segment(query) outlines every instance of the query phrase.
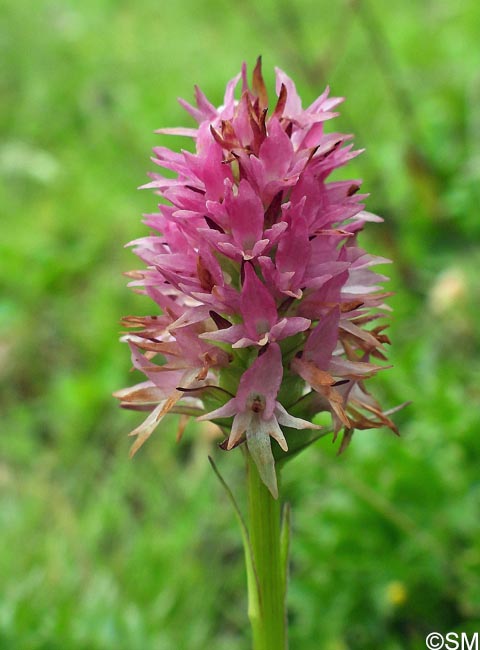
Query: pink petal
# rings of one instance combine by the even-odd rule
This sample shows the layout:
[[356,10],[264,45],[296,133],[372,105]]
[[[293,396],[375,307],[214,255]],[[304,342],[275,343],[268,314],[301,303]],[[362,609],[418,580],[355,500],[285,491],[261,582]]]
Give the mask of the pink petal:
[[248,261],[256,258],[263,253],[270,243],[269,239],[263,239],[256,242],[256,243],[250,253],[245,253],[244,251],[243,258]]
[[311,323],[309,319],[298,317],[291,317],[282,319],[272,327],[270,332],[272,340],[281,340],[289,337],[308,329]]
[[202,112],[204,116],[204,119],[208,119],[213,120],[217,115],[217,110],[208,100],[204,94],[199,87],[195,84],[195,97],[198,107]]
[[286,117],[294,117],[302,112],[302,107],[301,100],[297,92],[296,87],[291,78],[286,75],[280,68],[275,68],[276,78],[276,90],[277,96],[279,96],[282,84],[285,85],[287,92],[287,99],[283,115]]
[[322,429],[323,427],[314,424],[308,421],[295,417],[291,416],[278,401],[275,408],[275,415],[279,424],[292,428],[299,429]]
[[242,179],[238,189],[238,195],[228,194],[225,199],[225,206],[230,219],[230,226],[234,240],[243,251],[251,251],[255,245],[262,237],[263,233],[264,211],[262,203],[260,199],[246,179]]
[[220,330],[206,332],[199,335],[199,338],[213,341],[224,342],[233,344],[238,341],[244,337],[246,333],[246,329],[244,325],[240,324],[236,324],[224,329],[218,329]]
[[313,361],[317,367],[323,370],[327,370],[334,350],[338,341],[338,335],[340,315],[340,309],[337,307],[330,311],[323,317],[320,320],[318,324],[311,332],[305,346],[304,357],[307,361]]
[[259,152],[259,157],[268,172],[266,175],[266,180],[279,179],[284,177],[290,167],[292,160],[294,151],[290,138],[286,135],[277,118],[272,117],[268,124],[268,134],[261,146]]
[[196,418],[198,421],[202,421],[213,420],[219,418],[226,418],[231,417],[237,414],[239,410],[238,407],[238,400],[235,398],[231,398],[226,404],[221,407]]
[[302,213],[294,216],[288,229],[280,239],[278,245],[275,261],[280,271],[294,271],[302,276],[309,261],[311,248],[309,240],[309,234],[306,220]]
[[181,98],[178,98],[178,101],[183,108],[200,124],[205,120],[204,116],[202,111],[188,103],[187,101]]
[[260,281],[255,272],[254,267],[250,264],[245,264],[245,275],[242,288],[240,309],[244,320],[246,330],[251,338],[256,338],[260,335],[268,332],[277,320],[277,309],[274,299],[264,284]]
[[[327,85],[325,89],[321,95],[316,99],[312,103],[306,110],[308,112],[316,112],[322,109],[322,106],[327,99],[330,92],[330,87]],[[343,102],[343,98],[339,100]]]
[[288,224],[284,221],[281,221],[272,225],[272,227],[264,231],[264,236],[269,239],[271,245],[274,245],[278,240],[284,231],[288,228]]
[[240,80],[241,74],[238,74],[231,80],[227,84],[225,93],[224,97],[223,106],[219,109],[222,119],[230,119],[233,117],[235,102],[234,96],[235,90],[239,80]]
[[250,338],[246,337],[242,337],[232,344],[232,348],[236,349],[248,347],[253,346],[262,346],[268,344],[268,334],[259,340],[254,340]]
[[157,404],[166,398],[165,392],[157,387],[150,381],[145,381],[130,387],[113,392],[114,397],[120,400],[121,404],[126,406],[131,405]]
[[252,395],[259,395],[264,397],[265,401],[265,409],[262,417],[267,419],[272,417],[275,406],[276,398],[283,377],[282,355],[279,346],[273,343],[269,345],[265,352],[259,356],[245,372],[241,378],[237,392],[237,398],[240,405],[245,409],[247,408],[247,400]]

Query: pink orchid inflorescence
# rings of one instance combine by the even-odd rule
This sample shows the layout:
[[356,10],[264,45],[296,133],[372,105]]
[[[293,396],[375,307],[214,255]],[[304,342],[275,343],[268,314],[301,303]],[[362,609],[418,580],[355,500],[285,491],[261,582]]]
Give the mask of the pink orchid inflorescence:
[[[241,72],[227,84],[223,105],[216,109],[196,86],[196,108],[181,99],[180,104],[198,121],[198,128],[164,128],[158,133],[193,138],[196,153],[155,147],[153,161],[174,175],[152,174],[149,185],[164,199],[157,212],[144,217],[153,234],[130,243],[147,268],[129,273],[131,285],[152,298],[161,310],[158,315],[124,318],[123,325],[137,330],[124,337],[131,349],[134,367],[146,375],[148,380],[116,393],[123,407],[150,412],[146,420],[129,435],[137,436],[131,454],[135,453],[169,411],[216,422],[228,436],[220,446],[227,451],[245,442],[265,485],[277,497],[275,460],[288,453],[291,440],[298,449],[298,438],[321,428],[310,421],[320,411],[331,411],[334,436],[343,428],[342,450],[355,430],[386,426],[395,431],[395,426],[364,386],[364,380],[383,368],[370,359],[384,359],[385,326],[376,322],[383,314],[386,295],[378,284],[386,279],[370,268],[390,260],[368,254],[357,245],[357,235],[365,223],[383,220],[363,210],[360,180],[326,181],[332,173],[361,152],[353,150],[349,135],[325,132],[323,123],[337,115],[333,110],[343,99],[330,97],[328,88],[305,110],[292,81],[282,70],[276,69],[276,104],[270,110],[259,58],[254,71],[252,86],[248,85],[245,63]],[[235,100],[235,89],[241,85],[241,98]]]

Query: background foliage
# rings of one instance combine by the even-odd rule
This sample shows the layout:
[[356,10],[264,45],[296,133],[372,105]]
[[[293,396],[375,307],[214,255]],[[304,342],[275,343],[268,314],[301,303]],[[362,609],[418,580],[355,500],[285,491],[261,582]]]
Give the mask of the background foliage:
[[139,215],[155,208],[153,195],[134,191],[145,179],[150,148],[162,140],[152,130],[189,122],[174,97],[191,98],[195,82],[218,104],[225,84],[245,59],[251,66],[260,52],[270,85],[277,64],[294,77],[307,104],[330,82],[333,92],[349,98],[334,129],[356,132],[358,146],[368,148],[349,170],[371,193],[368,208],[386,217],[385,224],[368,228],[369,249],[393,259],[392,369],[380,375],[376,390],[390,406],[411,398],[413,404],[397,416],[401,440],[384,431],[361,432],[341,459],[326,439],[288,465],[283,482],[295,516],[290,608],[292,648],[336,650],[423,649],[426,632],[480,629],[479,343],[480,179],[480,79],[478,55],[480,8],[475,0],[387,3],[382,0],[196,1],[123,0],[4,0],[1,7],[0,201],[4,211],[1,243],[0,362],[2,428],[0,440],[0,647],[9,650],[202,650],[208,647],[236,650],[249,647],[241,543],[230,506],[209,467],[206,455],[211,452],[231,484],[241,486],[242,458],[217,451],[213,430],[190,423],[181,446],[174,446],[176,423],[173,416],[133,461],[129,461],[127,433],[139,420],[137,415],[118,411],[109,393],[131,382],[127,350],[118,343],[118,319],[126,313],[148,313],[152,305],[127,290],[120,274],[137,263],[122,244],[145,233]]

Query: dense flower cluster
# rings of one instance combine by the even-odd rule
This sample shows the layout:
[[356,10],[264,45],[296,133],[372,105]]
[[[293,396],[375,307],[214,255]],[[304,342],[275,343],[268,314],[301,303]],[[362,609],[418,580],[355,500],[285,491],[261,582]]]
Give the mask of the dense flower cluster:
[[[223,105],[216,109],[196,87],[196,107],[179,100],[198,123],[198,128],[161,129],[158,133],[193,137],[195,153],[155,147],[153,162],[175,174],[153,174],[149,185],[164,199],[157,213],[146,215],[145,222],[153,234],[131,243],[147,269],[130,273],[131,284],[152,298],[159,307],[159,315],[125,318],[123,324],[136,330],[126,336],[135,366],[149,380],[116,393],[123,407],[151,411],[145,421],[130,434],[137,436],[132,453],[142,445],[168,411],[214,420],[228,433],[222,448],[229,449],[245,442],[273,496],[277,493],[272,437],[286,453],[293,429],[315,429],[310,420],[319,411],[331,411],[333,433],[345,430],[344,444],[355,428],[396,427],[365,388],[363,381],[382,368],[371,360],[384,359],[385,325],[376,323],[385,308],[380,276],[371,267],[389,260],[368,254],[357,245],[357,235],[366,222],[382,220],[363,210],[359,181],[327,181],[330,174],[358,154],[348,142],[351,136],[325,132],[323,123],[337,115],[333,110],[343,99],[329,97],[329,89],[304,110],[293,82],[283,71],[276,69],[276,103],[270,109],[259,59],[249,86],[245,69],[227,84]],[[241,86],[241,99],[235,99],[236,87]]]

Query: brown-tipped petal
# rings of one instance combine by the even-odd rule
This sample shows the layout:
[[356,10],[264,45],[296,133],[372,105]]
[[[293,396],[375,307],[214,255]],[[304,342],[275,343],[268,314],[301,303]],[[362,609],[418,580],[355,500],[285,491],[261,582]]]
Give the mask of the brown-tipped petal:
[[253,72],[252,87],[254,92],[257,96],[259,98],[259,102],[261,109],[268,107],[268,95],[262,73],[262,61],[260,55],[257,60],[256,65]]
[[197,257],[197,276],[198,276],[201,288],[210,293],[215,283],[214,279],[212,275],[206,265],[202,257],[199,254]]
[[277,103],[273,112],[273,116],[277,117],[279,120],[283,115],[287,99],[287,90],[286,86],[282,83]]
[[391,408],[383,412],[386,416],[393,414],[412,404],[412,400],[410,400]]
[[244,442],[245,442],[245,436],[243,436],[231,447],[229,447],[228,444],[229,439],[225,438],[222,442],[218,444],[219,448],[220,448],[224,451],[230,451],[234,449]]
[[325,396],[334,412],[339,419],[346,427],[350,427],[351,423],[344,409],[342,396],[334,389],[327,389]]
[[354,428],[345,428],[343,434],[340,446],[337,453],[337,456],[340,456],[348,447],[352,439],[354,432]]
[[335,379],[328,373],[317,368],[314,363],[295,358],[291,365],[292,369],[297,373],[316,391],[326,399],[329,405],[337,417],[346,427],[352,426],[343,407],[343,397],[333,386]]
[[154,341],[146,339],[135,339],[135,346],[144,350],[151,351],[171,356],[181,357],[182,355],[177,344],[174,342],[168,342]]
[[190,137],[196,138],[198,134],[198,129],[183,127],[173,127],[169,128],[163,128],[155,130],[154,133],[159,134]]
[[340,305],[339,305],[341,313],[346,313],[357,310],[358,309],[363,306],[364,303],[362,301],[354,300],[353,301],[349,301],[340,303]]
[[317,230],[314,234],[318,236],[333,236],[350,237],[354,237],[354,234],[342,229],[336,228],[331,229],[321,229]]
[[190,418],[190,416],[189,415],[181,414],[179,419],[177,431],[176,436],[176,441],[177,443],[181,441],[184,432]]
[[392,366],[382,366],[360,361],[351,361],[344,359],[332,359],[329,369],[335,376],[358,380],[370,377],[374,375],[381,370],[387,369]]
[[312,362],[301,359],[294,359],[291,364],[292,370],[301,376],[306,381],[312,385],[331,386],[335,383],[335,380],[328,372],[321,370]]
[[369,352],[379,347],[381,347],[382,343],[373,333],[362,329],[346,319],[342,319],[340,322],[340,329],[344,332],[343,336],[347,335],[364,349]]
[[214,125],[210,125],[210,131],[215,141],[223,148],[228,150],[230,149],[231,143],[227,142],[222,136],[213,126]]
[[130,315],[122,318],[120,322],[122,326],[130,328],[137,327],[149,327],[156,326],[161,327],[163,318],[154,316],[146,316],[144,317],[140,316]]
[[123,273],[123,275],[129,278],[133,279],[140,280],[144,279],[145,275],[145,272],[137,270],[131,270],[133,271],[128,271]]
[[165,391],[162,390],[154,386],[145,386],[141,384],[140,385],[134,386],[128,389],[124,389],[117,391],[113,394],[114,397],[120,400],[122,406],[148,404],[157,404],[165,399]]
[[[183,396],[182,391],[174,390],[166,400],[157,406],[144,423],[132,431],[128,436],[138,436],[130,451],[130,457],[132,457],[150,436],[163,418],[175,405]],[[194,383],[196,374],[196,370],[188,370],[183,376],[181,380],[184,385],[188,387]]]
[[248,100],[247,105],[250,128],[252,129],[253,139],[251,144],[251,148],[254,152],[258,152],[260,146],[264,139],[265,135],[259,123],[260,117],[256,112],[254,108]]
[[352,403],[358,405],[362,408],[375,415],[378,419],[381,424],[379,426],[385,425],[398,435],[398,430],[396,426],[387,416],[382,410],[378,403],[369,403],[360,400],[352,399]]
[[166,412],[164,408],[165,403],[161,403],[154,409],[142,424],[131,432],[128,436],[138,436],[131,448],[129,454],[131,459],[148,438],[149,438],[164,416]]
[[349,404],[349,413],[351,417],[353,428],[363,429],[378,428],[385,426],[390,429],[397,435],[399,435],[398,429],[394,423],[380,411],[374,409],[363,404],[361,406],[375,415],[378,419],[368,418],[359,411],[351,404]]
[[[239,145],[238,139],[233,126],[230,121],[222,121],[222,132],[224,140],[228,143],[228,147],[230,150],[238,147]],[[235,153],[231,153],[235,156]]]
[[237,413],[234,418],[230,435],[228,441],[227,446],[227,450],[230,450],[236,446],[237,446],[240,441],[243,437],[249,426],[252,418],[252,411],[247,411],[245,412]]

